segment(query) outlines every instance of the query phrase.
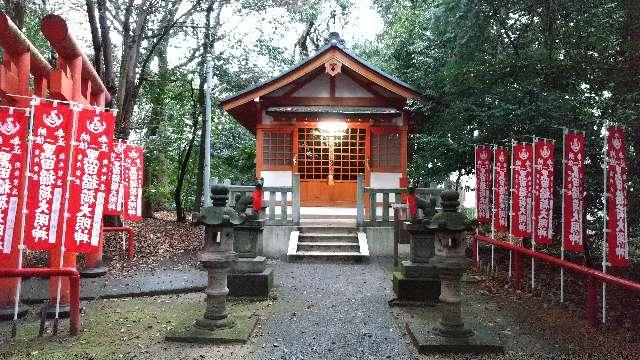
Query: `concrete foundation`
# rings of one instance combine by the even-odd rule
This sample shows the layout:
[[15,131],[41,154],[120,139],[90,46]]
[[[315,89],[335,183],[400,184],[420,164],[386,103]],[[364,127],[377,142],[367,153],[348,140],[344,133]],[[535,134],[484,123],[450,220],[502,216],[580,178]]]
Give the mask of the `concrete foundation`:
[[270,226],[264,226],[262,237],[263,255],[270,258],[286,258],[289,242],[291,231],[298,231],[298,226]]
[[[366,227],[361,231],[364,231],[367,237],[367,241],[369,249],[369,254],[372,256],[393,256],[393,227]],[[399,244],[399,257],[408,257],[410,251],[409,244]]]

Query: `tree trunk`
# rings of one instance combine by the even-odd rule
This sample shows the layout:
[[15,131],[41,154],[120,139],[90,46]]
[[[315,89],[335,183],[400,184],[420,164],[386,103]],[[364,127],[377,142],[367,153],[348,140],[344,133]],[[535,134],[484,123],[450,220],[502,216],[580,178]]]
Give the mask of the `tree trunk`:
[[176,207],[176,213],[177,221],[182,222],[186,222],[186,217],[182,202],[182,193],[184,181],[195,142],[198,133],[199,113],[198,108],[199,110],[198,104],[193,95],[193,89],[190,87],[192,91],[192,100],[193,104],[192,109],[192,120],[193,124],[191,137],[186,150],[184,157],[181,162],[179,170],[179,173],[174,194],[174,200]]
[[104,72],[102,66],[102,44],[96,17],[96,9],[95,5],[94,0],[86,0],[86,7],[92,40],[92,44],[94,52],[94,57],[93,61],[94,67],[99,76],[102,78]]
[[[158,77],[159,81],[156,91],[151,99],[152,107],[149,118],[147,122],[145,138],[146,146],[150,158],[145,159],[145,163],[149,164],[153,161],[152,157],[162,149],[155,149],[159,129],[166,119],[166,108],[164,100],[166,92],[167,83],[169,79],[168,74],[168,61],[167,57],[168,45],[168,37],[157,47],[158,71]],[[148,188],[153,186],[157,179],[164,174],[152,173],[152,168],[146,165],[143,176],[145,185]],[[146,218],[152,218],[155,210],[153,202],[147,196],[143,196],[142,205],[142,216]]]
[[99,25],[100,29],[101,45],[104,66],[104,70],[102,75],[102,79],[106,88],[109,92],[111,96],[111,101],[106,105],[111,108],[117,95],[117,88],[114,79],[113,63],[112,46],[110,34],[110,28],[108,23],[106,3],[107,0],[97,0],[98,16]]
[[27,4],[27,1],[21,0],[4,0],[6,12],[9,17],[20,30],[24,30],[24,23]]

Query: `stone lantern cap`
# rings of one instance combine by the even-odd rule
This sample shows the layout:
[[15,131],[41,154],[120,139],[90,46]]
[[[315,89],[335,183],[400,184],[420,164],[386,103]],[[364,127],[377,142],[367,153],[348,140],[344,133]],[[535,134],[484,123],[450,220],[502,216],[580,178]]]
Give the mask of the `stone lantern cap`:
[[443,211],[434,215],[429,226],[432,229],[445,230],[454,232],[467,230],[469,226],[466,217],[461,213],[457,211],[460,204],[459,200],[459,193],[454,190],[446,190],[441,193],[441,200]]
[[237,212],[232,208],[227,206],[227,202],[229,190],[227,186],[220,184],[211,185],[211,192],[212,206],[201,209],[201,211],[198,217],[198,222],[207,225],[225,225],[230,224],[237,225],[241,224],[246,220],[246,216]]

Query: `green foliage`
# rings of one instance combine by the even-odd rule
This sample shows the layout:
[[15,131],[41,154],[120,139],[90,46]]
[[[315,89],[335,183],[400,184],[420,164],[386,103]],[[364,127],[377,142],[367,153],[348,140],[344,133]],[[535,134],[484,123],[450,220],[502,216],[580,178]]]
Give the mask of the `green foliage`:
[[[606,121],[631,125],[638,113],[637,76],[633,87],[620,87],[623,80],[634,75],[621,66],[625,61],[625,11],[617,1],[589,0],[538,1],[528,0],[451,0],[399,1],[375,0],[385,22],[385,30],[375,43],[365,44],[361,49],[370,60],[424,91],[427,100],[416,106],[421,124],[418,133],[410,138],[410,177],[419,182],[442,181],[452,173],[471,174],[473,170],[473,145],[496,143],[509,147],[511,139],[531,142],[531,135],[554,139],[561,145],[562,133],[559,127],[585,130],[587,137],[587,217],[590,229],[601,230],[602,169],[600,165],[602,148],[601,128]],[[631,208],[638,208],[638,178],[632,176]],[[637,155],[630,149],[630,164],[637,162]],[[556,185],[559,193],[561,176],[556,176]],[[561,147],[557,146],[556,158],[561,158]],[[633,226],[638,221],[630,218]]]

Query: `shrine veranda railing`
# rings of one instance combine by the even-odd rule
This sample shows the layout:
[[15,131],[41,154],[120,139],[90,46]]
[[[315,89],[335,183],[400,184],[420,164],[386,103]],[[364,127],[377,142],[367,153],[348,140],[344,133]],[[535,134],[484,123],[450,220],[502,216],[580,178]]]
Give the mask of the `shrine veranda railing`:
[[[407,192],[407,188],[376,188],[364,186],[364,174],[358,174],[357,181],[356,220],[358,227],[393,227],[393,205],[402,204],[402,194]],[[263,186],[263,204],[266,208],[264,213],[265,225],[299,225],[301,217],[300,192],[300,174],[292,174],[292,186]],[[256,189],[252,185],[232,185],[228,179],[222,182],[229,187],[229,205],[234,207],[236,203],[236,196],[250,194]],[[440,204],[439,194],[444,190],[433,185],[428,188],[416,188],[417,195],[427,200],[436,197],[436,207]],[[213,183],[219,182],[214,178]]]
[[[402,194],[407,192],[407,188],[381,188],[365,187],[364,174],[359,174],[357,180],[357,226],[382,227],[392,226],[393,205],[402,204]],[[427,200],[435,196],[437,208],[440,204],[440,193],[444,190],[441,188],[437,188],[434,183],[428,188],[416,188],[416,192],[418,196]]]
[[[265,221],[265,225],[298,225],[300,222],[300,174],[293,174],[292,179],[292,186],[281,186],[271,187],[267,186],[263,187],[263,206],[266,206],[264,217]],[[237,195],[243,196],[251,193],[255,190],[255,186],[233,185],[227,180],[223,182],[229,187],[229,206],[235,207]]]

